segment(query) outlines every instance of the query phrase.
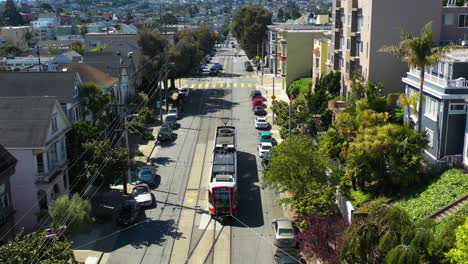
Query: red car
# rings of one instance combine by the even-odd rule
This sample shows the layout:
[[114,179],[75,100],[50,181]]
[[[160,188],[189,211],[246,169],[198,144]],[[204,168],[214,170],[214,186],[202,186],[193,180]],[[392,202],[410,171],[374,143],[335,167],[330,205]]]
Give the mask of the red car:
[[263,99],[261,98],[254,98],[253,102],[252,100],[252,105],[253,107],[258,106],[263,106]]

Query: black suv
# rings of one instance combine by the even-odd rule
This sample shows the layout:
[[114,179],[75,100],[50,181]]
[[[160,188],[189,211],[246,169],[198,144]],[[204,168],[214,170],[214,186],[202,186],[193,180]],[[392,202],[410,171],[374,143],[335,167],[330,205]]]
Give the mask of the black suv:
[[252,71],[254,70],[252,65],[250,61],[246,61],[244,64],[245,70],[248,71]]

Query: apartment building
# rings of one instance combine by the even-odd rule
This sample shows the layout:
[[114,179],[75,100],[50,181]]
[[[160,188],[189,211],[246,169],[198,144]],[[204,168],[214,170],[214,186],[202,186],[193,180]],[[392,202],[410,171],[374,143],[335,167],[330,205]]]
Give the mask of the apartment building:
[[323,74],[327,73],[328,69],[327,68],[327,61],[329,40],[328,38],[325,38],[321,39],[314,39],[313,56],[312,76],[313,80],[315,80],[319,79]]
[[[422,120],[419,121],[415,109],[409,108],[405,109],[405,121],[416,129],[418,126],[422,126],[422,130],[427,132],[429,143],[426,149],[425,153],[429,161],[434,164],[441,164],[450,166],[463,164],[468,168],[468,129],[467,114],[468,92],[468,49],[462,49],[450,53],[439,64],[426,68],[425,74],[422,116]],[[408,97],[420,91],[420,69],[411,68],[402,79],[405,86],[405,92]]]
[[0,244],[9,240],[14,237],[14,225],[15,209],[13,205],[12,198],[10,179],[14,177],[17,160],[0,144]]
[[30,27],[28,26],[9,26],[7,27],[1,27],[0,30],[0,36],[1,36],[6,40],[6,44],[10,44],[16,46],[21,49],[26,49],[28,48],[28,44],[26,40],[25,35],[29,30],[30,32]]
[[410,33],[418,34],[423,26],[429,21],[433,21],[433,33],[434,41],[438,44],[440,39],[442,12],[442,1],[412,0],[334,0],[332,16],[332,40],[330,62],[334,71],[342,71],[342,95],[347,96],[349,92],[350,82],[356,74],[361,75],[366,79],[378,82],[383,82],[386,93],[395,92],[403,92],[404,87],[399,79],[409,70],[406,65],[390,54],[379,52],[384,45],[397,45],[400,40],[400,30],[404,29]]
[[57,98],[44,96],[45,97],[0,97],[0,130],[2,135],[0,143],[17,161],[15,174],[11,178],[11,192],[13,205],[16,211],[15,220],[19,227],[24,227],[26,232],[32,232],[37,223],[37,216],[41,210],[46,210],[53,199],[69,193],[69,185],[67,171],[68,164],[65,135],[72,128]]

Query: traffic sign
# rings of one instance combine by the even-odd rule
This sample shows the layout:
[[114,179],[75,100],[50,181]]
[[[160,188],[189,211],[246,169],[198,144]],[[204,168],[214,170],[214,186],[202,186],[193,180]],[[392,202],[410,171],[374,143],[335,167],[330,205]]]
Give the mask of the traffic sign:
[[275,98],[277,97],[273,95],[271,98],[273,100],[277,99]]
[[257,55],[256,58],[257,62],[258,61],[260,60],[260,56]]
[[272,100],[272,103],[273,105],[277,103],[277,101],[276,100]]

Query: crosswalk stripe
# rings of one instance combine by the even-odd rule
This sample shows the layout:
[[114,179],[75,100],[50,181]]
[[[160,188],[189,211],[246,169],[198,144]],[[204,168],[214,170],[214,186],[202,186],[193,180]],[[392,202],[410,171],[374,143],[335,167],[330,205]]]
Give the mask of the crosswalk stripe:
[[202,89],[202,84],[201,83],[199,84],[198,85],[199,90],[201,87]]
[[213,83],[211,86],[211,88],[216,88],[216,83]]
[[238,84],[236,82],[235,84],[234,82],[233,87],[236,88]]
[[251,88],[252,86],[252,84],[250,83],[248,83],[248,87]]
[[231,83],[227,83],[226,86],[228,88],[232,87],[231,86]]
[[225,84],[223,83],[221,83],[220,86],[220,88],[224,88]]
[[209,84],[207,82],[205,85],[205,88],[209,88]]
[[195,84],[192,84],[190,88],[195,88]]
[[243,83],[241,83],[241,87],[245,87],[245,84]]

